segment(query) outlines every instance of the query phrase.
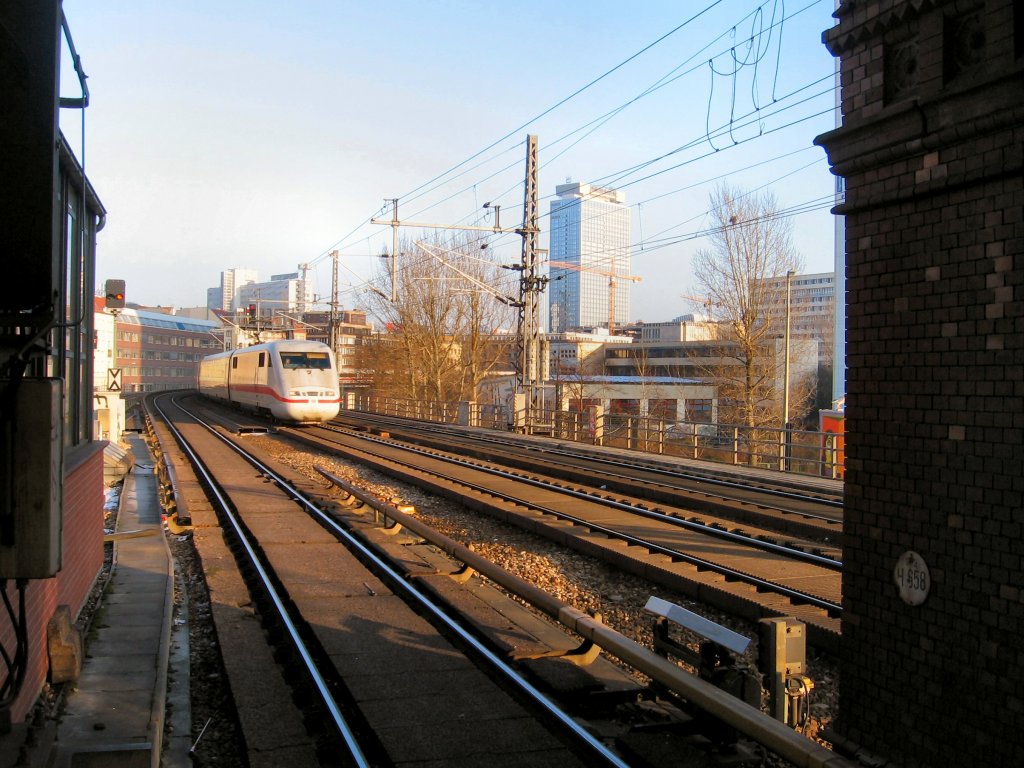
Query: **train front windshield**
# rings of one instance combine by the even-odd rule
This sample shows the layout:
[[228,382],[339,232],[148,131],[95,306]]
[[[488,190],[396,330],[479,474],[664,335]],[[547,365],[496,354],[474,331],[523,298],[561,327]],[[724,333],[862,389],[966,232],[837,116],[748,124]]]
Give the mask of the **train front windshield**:
[[286,369],[311,369],[326,370],[330,369],[330,361],[329,354],[324,352],[287,352],[281,351],[280,356],[282,367]]

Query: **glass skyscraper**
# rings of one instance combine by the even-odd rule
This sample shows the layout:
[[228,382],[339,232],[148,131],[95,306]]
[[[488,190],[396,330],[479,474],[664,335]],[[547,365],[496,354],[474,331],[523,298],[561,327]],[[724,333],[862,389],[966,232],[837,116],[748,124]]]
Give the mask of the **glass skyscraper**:
[[[551,332],[558,333],[575,328],[608,326],[611,307],[609,300],[611,275],[630,275],[630,212],[624,201],[624,193],[583,183],[567,183],[556,187],[557,198],[550,203],[550,248],[549,319]],[[619,326],[627,323],[630,313],[630,280],[615,280],[614,325]]]

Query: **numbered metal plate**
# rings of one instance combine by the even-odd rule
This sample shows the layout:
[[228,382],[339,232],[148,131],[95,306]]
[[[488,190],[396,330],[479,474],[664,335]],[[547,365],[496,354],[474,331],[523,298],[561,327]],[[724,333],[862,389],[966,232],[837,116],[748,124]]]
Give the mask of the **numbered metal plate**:
[[929,569],[921,556],[913,551],[906,551],[899,559],[894,570],[894,580],[898,588],[901,599],[908,605],[915,606],[922,604],[927,598],[930,590],[931,582]]

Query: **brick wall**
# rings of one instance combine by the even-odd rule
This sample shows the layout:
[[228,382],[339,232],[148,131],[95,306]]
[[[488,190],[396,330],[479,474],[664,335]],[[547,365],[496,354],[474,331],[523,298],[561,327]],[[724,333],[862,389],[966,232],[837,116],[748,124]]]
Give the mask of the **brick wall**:
[[[29,581],[25,601],[29,645],[29,657],[23,689],[11,708],[12,722],[21,722],[38,697],[46,678],[48,669],[46,626],[58,605],[67,604],[73,616],[77,616],[103,563],[103,460],[102,443],[93,443],[78,449],[78,462],[65,473],[63,521],[63,566],[55,578]],[[0,642],[12,654],[15,646],[12,624],[6,617],[0,618]],[[18,598],[14,583],[8,582],[7,594],[17,612]]]
[[[847,1],[837,11],[838,26],[825,33],[826,45],[841,58],[843,126],[817,139],[828,151],[834,172],[846,178],[847,318],[847,451],[843,641],[839,731],[868,750],[907,766],[1024,765],[1024,386],[1024,66],[1020,14],[1011,0],[880,0],[870,3]],[[902,600],[893,577],[896,564],[907,551],[919,553],[930,573],[928,596],[919,606]]]
[[103,563],[103,447],[105,443],[100,442],[89,445],[86,449],[91,452],[87,459],[68,473],[65,480],[63,534],[63,567],[58,582],[58,603],[70,605],[72,616],[77,615]]

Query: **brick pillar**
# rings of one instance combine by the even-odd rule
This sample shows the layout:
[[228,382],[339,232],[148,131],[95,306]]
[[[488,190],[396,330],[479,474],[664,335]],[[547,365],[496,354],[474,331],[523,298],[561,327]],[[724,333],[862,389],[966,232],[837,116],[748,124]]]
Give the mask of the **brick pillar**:
[[[839,733],[904,766],[1024,765],[1024,361],[1024,191],[1022,161],[1024,142],[1024,5],[1010,0],[881,0],[869,3],[846,0],[837,11],[838,25],[824,33],[825,44],[841,61],[843,125],[816,140],[827,150],[835,173],[845,178],[847,276],[847,451],[843,641]],[[926,567],[901,594],[893,576],[912,551]]]

